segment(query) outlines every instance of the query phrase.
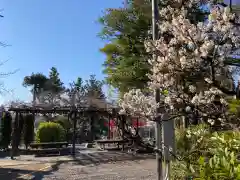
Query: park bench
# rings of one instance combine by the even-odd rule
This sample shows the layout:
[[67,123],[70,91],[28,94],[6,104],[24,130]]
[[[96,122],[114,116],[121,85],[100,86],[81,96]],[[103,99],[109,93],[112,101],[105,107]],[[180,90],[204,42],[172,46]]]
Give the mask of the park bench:
[[98,143],[96,144],[99,144],[102,149],[105,149],[105,145],[108,144],[108,145],[112,144],[117,145],[118,149],[120,148],[120,145],[123,145],[127,143],[129,141],[125,140],[112,140],[108,139],[110,140],[99,140],[95,141]]
[[31,143],[30,146],[32,149],[37,149],[41,148],[44,149],[53,148],[57,148],[68,147],[68,142],[50,142],[48,143]]
[[32,150],[37,156],[48,155],[61,155],[61,152],[65,150],[68,146],[68,142],[51,142],[49,143],[31,143],[30,146]]

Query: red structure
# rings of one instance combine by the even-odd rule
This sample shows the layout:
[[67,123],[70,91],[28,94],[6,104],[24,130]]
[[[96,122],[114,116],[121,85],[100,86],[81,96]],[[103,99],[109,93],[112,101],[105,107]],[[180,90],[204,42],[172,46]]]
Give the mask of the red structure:
[[139,121],[139,119],[132,119],[132,126],[136,128],[146,126],[146,122],[144,121]]
[[[137,119],[132,119],[132,125],[134,128],[143,127],[141,126],[146,126],[146,122],[144,121],[140,121]],[[105,122],[105,126],[108,127],[108,125],[110,129],[116,127],[116,124],[114,120],[110,120],[109,122]]]
[[105,122],[104,124],[105,126],[111,128],[109,129],[116,127],[116,125],[114,121],[115,120],[110,120],[109,122]]
[[[110,131],[109,133],[109,137],[112,137],[112,134],[116,127],[117,127],[115,122],[116,121],[112,119],[110,120],[104,124]],[[141,127],[145,126],[148,124],[144,121],[142,121],[137,118],[133,118],[132,121],[132,127],[136,128],[138,132],[138,128]]]
[[[113,136],[114,132],[115,130],[116,132],[116,127],[117,127],[115,122],[116,121],[112,119],[110,120],[104,124],[110,131],[109,130],[108,138],[110,138],[111,139],[114,135]],[[146,122],[144,121],[142,121],[137,118],[133,118],[132,121],[132,127],[136,128],[138,134],[138,128],[141,127],[146,126]]]

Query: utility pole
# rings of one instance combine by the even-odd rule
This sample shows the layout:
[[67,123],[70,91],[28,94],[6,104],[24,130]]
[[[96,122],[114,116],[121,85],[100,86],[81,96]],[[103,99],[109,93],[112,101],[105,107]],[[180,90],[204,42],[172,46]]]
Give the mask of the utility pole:
[[[163,180],[163,168],[162,164],[163,160],[162,161],[163,156],[162,141],[162,124],[160,115],[161,111],[160,108],[157,108],[157,113],[155,130],[156,146],[156,150],[157,170],[157,180]],[[158,34],[158,30],[156,22],[158,17],[158,7],[157,0],[152,0],[152,35],[153,41],[157,40]],[[160,90],[161,89],[157,88],[155,98],[157,103],[160,103]],[[154,53],[153,55],[153,59],[156,59],[157,57]]]
[[124,3],[124,7],[127,8],[128,6],[128,0],[125,0]]
[[230,10],[232,13],[232,0],[230,0],[229,3]]

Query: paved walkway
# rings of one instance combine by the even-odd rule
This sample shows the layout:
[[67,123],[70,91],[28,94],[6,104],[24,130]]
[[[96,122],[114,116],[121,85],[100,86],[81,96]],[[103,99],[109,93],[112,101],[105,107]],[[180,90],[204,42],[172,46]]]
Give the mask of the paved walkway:
[[134,156],[130,154],[121,152],[87,151],[82,151],[76,155],[76,157],[74,160],[71,156],[53,157],[40,157],[36,158],[33,156],[21,156],[15,160],[6,159],[0,160],[0,179],[9,180],[19,179],[50,180],[60,180],[64,179],[77,180],[92,180],[102,180],[109,179],[107,180],[115,179],[113,180],[134,179],[138,180],[145,179],[155,179],[155,160],[149,158],[142,155]]

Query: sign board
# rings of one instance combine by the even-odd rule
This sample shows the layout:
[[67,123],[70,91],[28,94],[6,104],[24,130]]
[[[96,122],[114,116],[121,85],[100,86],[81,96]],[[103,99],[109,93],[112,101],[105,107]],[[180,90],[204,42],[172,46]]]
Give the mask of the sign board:
[[165,157],[166,160],[169,161],[173,159],[173,156],[171,155],[171,151],[174,155],[175,151],[175,125],[174,120],[168,120],[169,116],[166,112],[162,117],[163,123],[163,137],[164,141],[165,149],[164,153]]

